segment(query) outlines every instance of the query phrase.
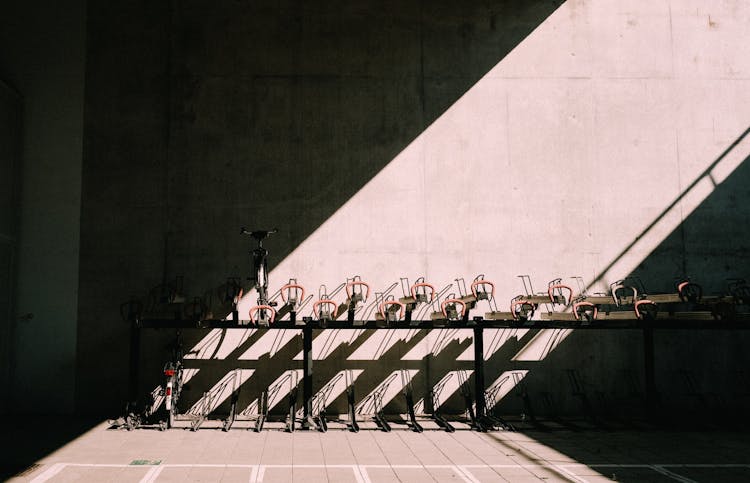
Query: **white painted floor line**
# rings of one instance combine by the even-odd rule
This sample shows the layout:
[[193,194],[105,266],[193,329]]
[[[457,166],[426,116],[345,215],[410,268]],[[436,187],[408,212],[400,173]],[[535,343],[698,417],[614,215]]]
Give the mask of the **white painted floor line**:
[[253,465],[251,471],[251,473],[249,483],[257,483],[258,479],[258,473],[259,469],[258,465]]
[[650,465],[651,468],[659,473],[669,477],[677,481],[684,483],[697,483],[696,481],[682,476],[678,474],[668,470],[662,466],[654,465]]
[[354,468],[355,477],[358,483],[372,483],[367,472],[366,468],[361,465],[356,465]]
[[163,466],[153,466],[147,473],[140,481],[140,483],[153,483],[157,479],[164,468]]
[[561,464],[543,463],[519,464],[466,464],[452,465],[392,464],[333,464],[329,465],[321,464],[213,464],[169,463],[150,465],[118,464],[82,463],[58,462],[53,464],[37,477],[38,478],[46,474],[57,474],[65,467],[89,467],[94,468],[98,467],[121,468],[202,468],[246,468],[256,470],[260,468],[310,468],[315,469],[338,468],[362,468],[385,469],[391,468],[406,469],[420,469],[424,468],[437,469],[451,469],[458,468],[462,469],[479,468],[511,468],[516,469],[527,468],[653,468],[665,469],[670,468],[750,468],[750,463],[724,464],[619,464],[612,463],[600,464],[565,463]]
[[[157,466],[168,467],[188,467],[203,468],[201,467],[210,468],[214,467],[219,468],[253,468],[259,465],[245,464],[161,464]],[[126,466],[131,466],[130,464]]]
[[585,483],[587,480],[569,470],[576,468],[639,468],[650,469],[681,483],[697,483],[691,479],[669,470],[668,468],[750,468],[750,464],[675,464],[595,464],[587,465],[580,463],[556,464],[546,463],[524,464],[502,464],[430,465],[408,464],[396,465],[380,464],[337,464],[331,465],[315,464],[173,464],[140,465],[126,464],[77,463],[56,462],[31,481],[31,483],[43,483],[53,478],[67,467],[114,468],[149,468],[139,483],[155,483],[165,468],[250,468],[249,483],[262,483],[267,469],[351,469],[357,483],[372,483],[367,469],[424,469],[451,469],[466,483],[480,483],[479,479],[472,473],[470,469],[522,469],[545,468],[553,470],[576,482]]
[[554,469],[557,473],[563,474],[569,478],[573,481],[580,483],[588,483],[587,480],[579,476],[568,470],[561,465],[557,465],[551,464],[548,467]]
[[471,483],[481,483],[466,467],[462,466],[454,466],[455,470],[466,482]]
[[31,479],[31,483],[39,483],[44,482],[48,480],[53,477],[65,468],[66,463],[55,463],[48,469],[32,480]]

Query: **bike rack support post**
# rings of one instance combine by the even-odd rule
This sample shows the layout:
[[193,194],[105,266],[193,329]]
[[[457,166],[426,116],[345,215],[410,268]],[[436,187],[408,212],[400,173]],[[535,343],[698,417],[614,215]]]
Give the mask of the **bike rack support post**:
[[262,432],[264,424],[269,412],[268,403],[269,396],[268,393],[268,388],[261,393],[258,404],[259,412],[258,417],[254,428],[255,432]]
[[407,413],[412,430],[419,433],[423,432],[423,427],[417,422],[414,405],[413,388],[410,374],[405,369],[400,370],[403,387],[403,394],[405,397]]
[[[457,372],[459,380],[459,387],[465,403],[466,412],[469,418],[471,428],[481,432],[486,432],[487,430],[480,421],[475,410],[475,402],[472,393],[468,374],[462,370]],[[476,400],[476,407],[480,407],[480,402]],[[480,387],[478,384],[474,387]]]
[[475,392],[476,410],[477,419],[485,415],[485,399],[484,395],[485,391],[484,366],[483,330],[483,329],[480,325],[473,328],[474,362]]
[[450,374],[430,390],[430,392],[432,407],[432,417],[439,426],[443,428],[447,432],[455,432],[455,428],[440,414],[440,403],[439,396],[448,380],[452,375]]
[[313,368],[312,342],[313,338],[312,326],[306,325],[302,328],[303,348],[303,399],[304,409],[303,428],[309,429],[308,422],[313,414],[312,408],[313,390],[312,386]]
[[344,374],[345,374],[346,389],[348,410],[348,420],[347,425],[350,431],[355,432],[359,432],[359,427],[356,418],[355,393],[354,390],[354,376],[351,369],[346,369]]
[[232,381],[233,389],[230,398],[230,410],[228,416],[222,423],[222,430],[226,432],[230,430],[236,419],[237,413],[237,404],[239,397],[241,385],[238,381],[240,378],[240,373],[239,369],[235,369]]
[[296,414],[296,410],[298,387],[294,383],[292,379],[292,388],[290,391],[288,398],[288,412],[286,422],[286,432],[295,432]]

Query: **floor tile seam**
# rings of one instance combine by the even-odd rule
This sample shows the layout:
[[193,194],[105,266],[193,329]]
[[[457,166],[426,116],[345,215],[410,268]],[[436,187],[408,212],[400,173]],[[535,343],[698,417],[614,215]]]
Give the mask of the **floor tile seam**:
[[330,479],[328,476],[327,464],[326,459],[326,455],[323,446],[322,439],[319,433],[318,433],[316,438],[319,446],[322,459],[323,463],[326,467],[325,472],[326,482],[330,483]]
[[[473,452],[456,437],[454,433],[446,433],[449,439],[451,439],[457,443],[460,446],[464,447],[468,452],[472,454],[478,459],[487,465],[486,459],[482,455],[478,455]],[[490,466],[490,470],[494,472],[498,476],[503,479],[504,479],[500,473]],[[487,442],[485,442],[489,448],[491,445]]]
[[[432,447],[436,449],[445,459],[455,465],[459,465],[450,456],[443,451],[442,447],[433,440],[428,437],[428,441],[430,441]],[[448,433],[444,433],[449,437],[447,438],[459,444],[457,445],[466,449],[467,453],[471,454],[482,462],[483,460],[471,451],[465,446],[459,443],[452,433]]]
[[371,436],[372,440],[378,448],[380,452],[383,456],[388,464],[390,470],[399,482],[404,483],[403,482],[397,473],[393,468],[393,465],[391,461],[374,435],[374,432]]
[[[495,441],[511,450],[513,450],[515,454],[510,455],[506,455],[510,460],[516,462],[530,474],[536,477],[537,475],[533,473],[532,468],[544,467],[549,468],[551,464],[546,460],[538,458],[537,455],[532,452],[532,456],[538,459],[534,460],[523,453],[527,452],[519,443],[519,441],[513,440],[504,440],[501,438],[496,438]],[[533,463],[528,465],[518,462],[518,458],[522,458],[528,461],[535,462],[533,461],[541,461],[544,463]],[[485,442],[486,445],[491,443],[481,435],[475,433],[475,437]],[[516,449],[509,443],[513,443],[517,447]]]
[[163,468],[198,468],[202,469],[221,468],[242,468],[249,469],[257,467],[274,468],[348,468],[359,466],[366,468],[387,468],[408,469],[431,468],[435,469],[459,467],[472,468],[540,468],[558,467],[571,468],[647,468],[656,467],[698,469],[717,469],[750,468],[750,464],[719,464],[715,465],[701,464],[599,464],[588,465],[584,463],[566,464],[541,463],[491,464],[459,464],[451,462],[450,464],[336,464],[329,465],[317,464],[236,464],[231,463],[223,464],[177,463],[154,464],[150,465],[116,464],[59,462],[54,464],[65,468],[97,468],[101,469],[112,468],[122,469],[127,468],[137,469],[162,467]]
[[401,440],[401,443],[408,448],[414,459],[424,466],[424,462],[423,464],[422,461],[417,455],[412,448],[410,444],[407,443],[404,439],[403,433],[399,432],[398,435],[398,439]]
[[[534,450],[528,447],[523,444],[519,444],[519,448],[522,448],[525,452],[530,453],[537,457],[537,458],[550,464],[558,465],[566,463],[564,462],[556,462],[547,457],[541,453]],[[540,443],[534,443],[535,445],[537,444],[541,446],[545,449],[550,449],[548,450],[554,451],[563,456],[568,456],[572,461],[578,461],[570,455],[565,455],[558,451],[544,444]]]
[[467,444],[465,444],[460,440],[455,437],[453,433],[449,435],[458,442],[457,443],[465,448],[467,452],[477,457],[481,461],[486,464],[489,464],[486,459],[489,457],[503,456],[509,458],[505,451],[498,451],[497,445],[502,445],[509,449],[506,441],[501,439],[496,439],[496,444],[494,444],[481,436],[482,435],[472,430],[471,434],[474,439],[481,442],[486,448],[491,449],[494,454],[492,455],[488,455],[472,451]]
[[[416,461],[420,462],[424,468],[424,466],[420,459],[412,449],[410,445],[404,440],[402,432],[397,432],[398,437],[402,444],[407,447],[409,451],[412,455]],[[430,474],[430,477],[436,482],[438,481]]]

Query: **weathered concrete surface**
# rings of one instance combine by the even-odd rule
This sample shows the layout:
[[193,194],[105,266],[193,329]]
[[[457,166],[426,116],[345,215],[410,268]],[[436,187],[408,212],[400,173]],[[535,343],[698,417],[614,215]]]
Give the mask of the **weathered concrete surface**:
[[[746,3],[620,2],[500,2],[494,5],[402,2],[389,6],[366,1],[341,4],[234,3],[218,6],[194,2],[177,5],[90,5],[86,103],[86,147],[84,156],[79,327],[78,408],[116,408],[125,397],[127,325],[120,322],[116,307],[131,295],[183,274],[187,293],[199,294],[230,276],[246,276],[248,243],[236,235],[238,226],[281,228],[271,241],[272,289],[294,276],[313,291],[323,282],[331,288],[357,272],[380,290],[402,276],[425,276],[438,285],[484,273],[495,282],[502,303],[522,290],[515,275],[529,272],[540,289],[550,278],[581,275],[597,289],[635,271],[655,290],[670,290],[674,277],[690,275],[714,292],[722,289],[725,277],[746,275],[750,268],[746,239],[748,138],[722,156],[750,125],[748,33],[744,26],[750,14]],[[606,387],[608,375],[638,364],[639,338],[598,333],[594,353],[589,336],[570,336],[556,363],[539,363],[529,379],[555,391],[565,410],[575,410],[562,370],[586,367],[586,377]],[[461,336],[437,363],[429,362],[434,339],[425,336],[415,347],[396,346],[383,362],[397,369],[408,352],[423,362],[432,384],[466,348]],[[685,354],[660,340],[660,380],[669,380],[670,368],[686,366]],[[681,334],[674,344],[697,349],[710,337]],[[207,383],[221,379],[232,360],[199,375]],[[507,347],[492,371],[519,368]],[[267,356],[270,371],[276,375],[297,364]],[[334,368],[350,358],[354,345],[325,361]],[[280,354],[290,356],[297,351],[293,338]],[[728,358],[716,370],[726,370],[734,363]],[[99,387],[113,388],[103,401]],[[242,311],[255,302],[250,294]]]
[[[21,166],[22,122],[22,106],[20,94],[0,80],[0,388],[10,388],[11,363],[11,347],[14,311],[13,302],[16,257],[18,237],[18,215],[20,170]],[[0,415],[8,410],[8,398],[1,398],[0,403]]]
[[2,388],[12,410],[26,412],[73,412],[74,397],[78,292],[78,266],[81,169],[83,126],[83,88],[85,29],[85,2],[73,0],[60,2],[21,2],[5,5],[0,20],[0,77],[13,85],[23,98],[23,147],[21,185],[20,219],[17,258],[18,275],[15,296],[16,316],[33,313],[33,319],[20,320],[14,316],[12,378],[11,386]]
[[[235,235],[239,226],[277,225],[281,232],[273,242],[271,260],[273,266],[319,226],[553,10],[556,2],[506,3],[491,12],[479,7],[402,4],[391,6],[367,2],[302,6],[272,3],[236,3],[218,8],[197,2],[173,10],[122,3],[118,6],[90,6],[87,84],[87,149],[85,157],[81,289],[81,405],[86,403],[93,380],[121,390],[127,350],[122,343],[128,327],[112,317],[118,305],[132,294],[180,274],[186,275],[186,290],[198,292],[215,285],[229,275],[246,275],[248,244]],[[104,375],[90,364],[95,359],[113,369]],[[443,52],[456,39],[455,54]],[[493,14],[501,15],[502,21],[491,22]],[[112,393],[113,401],[125,395]]]

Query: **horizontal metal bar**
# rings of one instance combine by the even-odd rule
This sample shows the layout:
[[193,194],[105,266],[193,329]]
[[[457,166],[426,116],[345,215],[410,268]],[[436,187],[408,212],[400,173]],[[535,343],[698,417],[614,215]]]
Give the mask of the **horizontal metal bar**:
[[[491,328],[565,329],[642,329],[646,328],[663,329],[714,330],[750,330],[750,314],[737,314],[734,318],[717,320],[710,318],[681,318],[679,311],[666,318],[660,313],[656,320],[640,320],[633,317],[620,319],[615,317],[589,321],[556,319],[523,321],[519,320],[487,320],[479,317],[468,321],[446,321],[432,320],[404,322],[406,321],[388,322],[378,320],[356,321],[352,324],[345,320],[323,322],[315,320],[307,321],[299,320],[295,323],[287,321],[278,321],[268,327],[251,325],[242,325],[226,320],[211,320],[193,321],[173,319],[144,319],[136,322],[136,327],[147,328],[158,328],[247,329],[252,328],[262,330],[296,329],[301,330],[307,325],[315,329],[422,329],[461,328],[472,329],[476,327]],[[695,312],[690,312],[691,317],[695,317]],[[545,315],[551,318],[554,314]]]

